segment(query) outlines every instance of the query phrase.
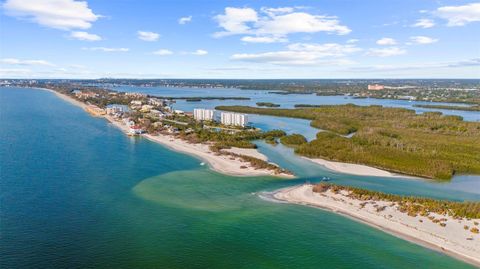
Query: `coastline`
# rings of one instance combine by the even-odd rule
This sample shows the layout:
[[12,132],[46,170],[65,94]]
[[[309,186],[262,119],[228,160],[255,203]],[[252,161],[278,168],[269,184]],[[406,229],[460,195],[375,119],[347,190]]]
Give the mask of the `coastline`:
[[[207,163],[214,171],[231,176],[249,177],[258,176],[272,176],[284,178],[294,178],[294,175],[283,173],[275,173],[274,171],[266,169],[254,169],[249,163],[244,161],[237,157],[233,157],[229,155],[221,155],[211,151],[208,144],[193,144],[175,137],[166,135],[160,135],[142,134],[140,136],[178,152],[189,154],[199,158]],[[248,149],[232,148],[225,151],[233,153],[244,155],[264,160],[266,161],[267,157],[259,152],[255,149]],[[70,97],[50,89],[44,88],[30,88],[51,92],[63,100],[82,108],[87,111],[88,105],[85,104]],[[126,134],[129,132],[128,127],[124,124],[116,120],[112,117],[108,115],[100,115],[96,117],[104,118],[113,125],[118,128]]]
[[400,174],[395,173],[384,170],[370,166],[358,164],[338,162],[317,158],[310,158],[302,156],[302,158],[322,166],[331,171],[346,174],[362,176],[388,177],[399,178],[424,179],[422,178],[408,175]]
[[[480,235],[471,233],[470,231],[463,229],[464,225],[472,226],[475,221],[480,223],[480,220],[469,220],[465,219],[457,220],[449,216],[441,215],[430,213],[436,217],[446,219],[447,227],[442,227],[437,224],[432,222],[426,217],[419,216],[413,217],[399,211],[387,201],[370,201],[363,206],[359,205],[365,201],[362,201],[353,199],[341,193],[336,194],[329,191],[322,193],[315,193],[312,189],[313,185],[306,184],[304,185],[290,187],[278,190],[272,193],[271,197],[279,201],[289,203],[309,206],[333,212],[381,230],[400,238],[434,250],[471,264],[476,266],[480,266]],[[375,205],[380,206],[385,206],[385,210],[378,212]]]
[[[144,134],[141,136],[150,140],[163,145],[173,150],[195,156],[207,162],[213,170],[223,174],[234,176],[275,176],[285,178],[293,178],[294,176],[282,173],[278,174],[274,173],[272,170],[262,169],[255,169],[239,158],[233,157],[229,155],[222,155],[211,151],[208,144],[193,144],[183,140],[171,136],[161,135],[156,136],[148,134]],[[248,152],[242,149],[237,152],[236,148],[232,148],[228,151],[257,158],[260,153],[256,149],[251,149]]]

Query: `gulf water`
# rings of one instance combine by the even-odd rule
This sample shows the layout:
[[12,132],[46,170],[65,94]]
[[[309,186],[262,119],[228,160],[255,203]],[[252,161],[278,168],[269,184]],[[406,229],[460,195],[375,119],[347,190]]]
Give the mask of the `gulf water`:
[[414,194],[460,200],[480,200],[479,176],[460,176],[448,183],[441,184],[423,180],[374,178],[342,175],[330,172],[294,156],[289,149],[259,143],[260,150],[272,160],[294,171],[300,178],[291,180],[263,177],[246,178],[225,176],[211,171],[195,158],[171,151],[145,139],[128,137],[103,119],[91,117],[81,109],[70,104],[45,91],[26,89],[0,88],[0,268],[413,268],[471,268],[468,264],[400,239],[344,217],[318,209],[261,200],[258,193],[327,176],[340,183],[404,194]]

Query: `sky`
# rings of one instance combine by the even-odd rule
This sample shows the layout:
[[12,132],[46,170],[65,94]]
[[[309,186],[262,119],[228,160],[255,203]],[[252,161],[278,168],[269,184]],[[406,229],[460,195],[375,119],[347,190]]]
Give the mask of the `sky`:
[[0,2],[0,78],[222,78],[242,79],[341,78],[480,78],[480,2],[455,0],[442,1],[418,0],[350,0],[272,1],[252,0],[248,1],[166,0],[159,1],[149,0],[5,0]]

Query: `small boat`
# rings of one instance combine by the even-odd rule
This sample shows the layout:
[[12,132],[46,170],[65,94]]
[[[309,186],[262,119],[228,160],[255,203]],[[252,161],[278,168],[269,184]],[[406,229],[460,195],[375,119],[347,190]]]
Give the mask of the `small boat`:
[[200,165],[203,166],[206,164],[203,162],[201,162]]
[[330,181],[330,178],[328,177],[324,177],[320,180],[323,181]]

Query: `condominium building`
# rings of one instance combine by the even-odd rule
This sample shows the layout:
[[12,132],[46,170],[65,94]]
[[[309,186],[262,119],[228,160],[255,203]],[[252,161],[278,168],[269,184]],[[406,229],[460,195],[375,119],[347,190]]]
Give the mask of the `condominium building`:
[[212,121],[214,116],[214,110],[206,109],[194,109],[194,111],[193,115],[195,120],[202,121]]
[[221,123],[225,125],[229,125],[245,127],[247,125],[248,121],[247,115],[243,114],[226,112],[222,112],[221,115]]

